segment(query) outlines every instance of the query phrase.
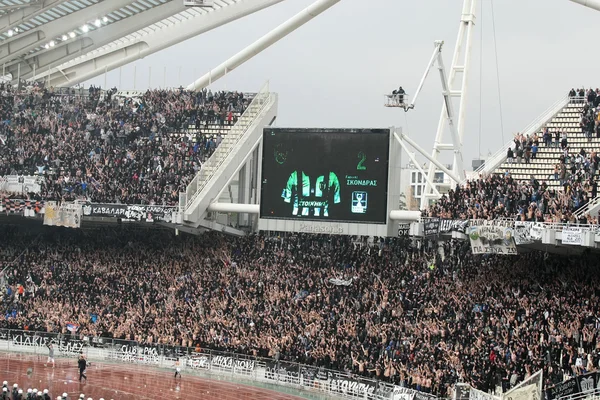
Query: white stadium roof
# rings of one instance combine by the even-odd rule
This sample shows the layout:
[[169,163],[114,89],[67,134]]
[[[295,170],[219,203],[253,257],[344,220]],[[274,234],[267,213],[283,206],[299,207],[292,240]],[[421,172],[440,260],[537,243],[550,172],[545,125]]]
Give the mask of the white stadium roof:
[[213,7],[187,7],[182,0],[0,0],[0,64],[6,75],[10,74],[13,80],[17,79],[46,78],[50,72],[51,86],[70,86],[84,81],[195,36],[278,3],[284,0],[214,0]]

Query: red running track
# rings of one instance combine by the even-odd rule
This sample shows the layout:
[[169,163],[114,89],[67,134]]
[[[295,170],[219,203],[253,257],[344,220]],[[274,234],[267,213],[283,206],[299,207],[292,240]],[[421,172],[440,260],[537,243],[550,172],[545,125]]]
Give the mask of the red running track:
[[[11,388],[15,382],[26,392],[26,388],[48,389],[53,399],[65,392],[74,400],[79,399],[80,394],[85,394],[85,398],[91,397],[95,400],[102,398],[109,400],[152,399],[150,400],[177,399],[259,400],[300,400],[300,397],[279,393],[275,391],[223,381],[212,380],[192,375],[187,375],[184,369],[182,379],[174,379],[174,372],[133,365],[92,363],[86,372],[88,381],[80,384],[76,359],[57,359],[55,368],[43,366],[48,357],[4,353],[0,353],[0,382],[6,380]],[[33,369],[31,373],[27,373],[29,368]]]

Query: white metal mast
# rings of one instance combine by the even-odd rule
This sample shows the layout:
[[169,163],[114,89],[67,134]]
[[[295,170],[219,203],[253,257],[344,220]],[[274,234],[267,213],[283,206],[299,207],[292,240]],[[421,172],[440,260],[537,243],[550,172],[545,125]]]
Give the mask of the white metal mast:
[[[464,134],[468,79],[470,68],[472,40],[474,32],[476,6],[478,0],[464,0],[457,40],[452,62],[448,84],[448,96],[444,96],[445,100],[442,109],[432,153],[432,158],[437,161],[442,151],[450,151],[454,152],[453,163],[453,181],[457,175],[462,180],[465,176],[465,172],[462,166],[462,145]],[[448,106],[446,99],[451,100],[455,97],[459,98],[458,121],[456,129],[458,135],[459,143],[443,143],[445,127],[449,122]],[[432,162],[429,167],[425,188],[421,201],[421,209],[425,209],[428,205],[429,198],[438,197],[434,192],[431,184],[434,180],[436,164]]]

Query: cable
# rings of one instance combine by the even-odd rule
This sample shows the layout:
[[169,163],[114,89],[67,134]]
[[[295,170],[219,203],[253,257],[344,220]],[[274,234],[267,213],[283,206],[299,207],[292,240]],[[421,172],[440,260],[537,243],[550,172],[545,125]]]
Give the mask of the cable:
[[483,84],[483,39],[484,35],[483,26],[483,15],[484,17],[483,8],[483,2],[481,2],[481,12],[480,35],[480,77],[479,81],[480,87],[479,96],[480,94],[479,101],[479,123],[478,146],[478,160],[481,156],[481,144],[482,122],[482,104],[483,92],[482,88]]
[[492,17],[492,21],[494,42],[495,59],[496,65],[497,81],[499,102],[500,122],[501,128],[502,142],[503,146],[505,143],[504,134],[503,117],[501,96],[501,92],[499,70],[497,43],[496,36],[495,21],[494,8],[493,4],[494,0],[490,0]]

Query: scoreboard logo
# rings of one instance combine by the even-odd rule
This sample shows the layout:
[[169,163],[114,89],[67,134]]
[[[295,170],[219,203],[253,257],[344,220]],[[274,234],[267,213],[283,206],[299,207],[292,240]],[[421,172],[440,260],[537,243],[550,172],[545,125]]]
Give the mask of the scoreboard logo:
[[352,213],[357,214],[363,214],[367,212],[367,192],[361,191],[356,191],[352,193],[352,205],[351,209]]

